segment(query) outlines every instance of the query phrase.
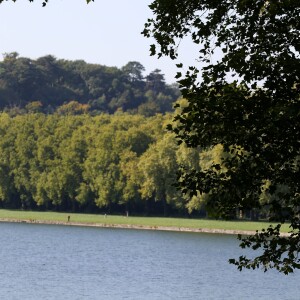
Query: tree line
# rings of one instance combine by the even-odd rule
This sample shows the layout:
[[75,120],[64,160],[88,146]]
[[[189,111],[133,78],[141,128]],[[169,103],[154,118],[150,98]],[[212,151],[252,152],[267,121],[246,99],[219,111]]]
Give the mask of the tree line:
[[88,63],[82,60],[73,61],[61,59],[57,59],[51,55],[44,56],[35,60],[21,56],[16,52],[3,54],[3,59],[0,63],[0,109],[8,112],[13,115],[36,112],[70,114],[80,114],[88,111],[92,114],[107,113],[112,113],[119,111],[142,114],[146,116],[152,116],[158,113],[163,113],[172,111],[174,101],[178,99],[180,94],[176,85],[170,85],[166,84],[164,77],[160,70],[156,69],[145,76],[143,74],[145,70],[144,66],[138,62],[132,61],[120,68]]
[[177,146],[173,135],[165,131],[165,123],[169,121],[170,116],[157,115],[149,118],[139,115],[120,114],[112,115],[104,114],[97,116],[82,115],[36,114],[29,114],[12,117],[5,113],[1,113],[0,118],[0,190],[1,206],[5,208],[53,210],[60,211],[81,211],[115,213],[121,213],[126,212],[144,214],[157,214],[184,213],[186,209],[184,200],[173,185],[176,179],[176,170],[179,162],[189,164],[198,162],[197,154],[195,153],[192,161],[188,149]]
[[[214,215],[214,211],[205,207],[210,195],[206,194],[191,195],[183,194],[176,188],[177,174],[180,167],[192,170],[208,170],[228,156],[220,144],[206,149],[189,148],[183,143],[178,145],[174,134],[166,130],[166,125],[173,119],[171,114],[158,114],[152,117],[122,113],[112,115],[106,114],[91,116],[87,114],[75,115],[43,114],[39,113],[20,115],[13,117],[6,113],[0,113],[0,204],[2,208],[48,210],[82,212],[98,212],[115,214],[124,213],[148,215],[176,215],[186,216],[190,214],[197,216]],[[261,201],[267,201],[268,195],[262,192]],[[231,218],[236,216],[236,210],[232,210]],[[225,168],[219,171],[225,173]]]

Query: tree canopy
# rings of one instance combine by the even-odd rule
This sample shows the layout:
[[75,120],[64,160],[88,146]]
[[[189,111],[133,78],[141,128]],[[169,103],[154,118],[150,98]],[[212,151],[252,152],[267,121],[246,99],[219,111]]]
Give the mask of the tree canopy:
[[14,114],[27,111],[31,112],[35,110],[47,113],[55,112],[77,114],[81,111],[88,111],[93,114],[97,114],[105,112],[112,113],[119,111],[137,112],[149,116],[158,113],[164,113],[173,109],[173,104],[179,96],[179,91],[176,85],[168,85],[164,80],[164,75],[157,68],[144,77],[144,67],[141,63],[134,61],[129,62],[120,69],[116,67],[109,67],[104,65],[87,63],[82,60],[71,61],[62,59],[58,59],[51,55],[46,55],[35,60],[19,56],[18,52],[3,53],[3,61],[0,61],[0,109],[9,110]]
[[[71,115],[31,113],[11,117],[5,113],[0,113],[0,208],[49,210],[123,214],[127,211],[132,215],[140,214],[155,215],[184,215],[193,210],[192,206],[187,207],[184,202],[181,193],[172,185],[175,180],[177,167],[179,162],[196,167],[199,162],[199,151],[191,151],[182,145],[179,147],[175,141],[174,134],[165,131],[165,123],[170,121],[170,115],[158,115],[151,117],[121,113],[113,115],[103,114],[97,116],[83,115]],[[200,216],[201,211],[198,206],[194,215]]]
[[[278,226],[267,228],[250,237],[241,237],[241,247],[258,249],[261,254],[253,258],[240,256],[238,260],[233,259],[229,260],[240,269],[261,267],[265,270],[272,267],[286,274],[300,267],[299,251],[300,247],[300,183],[300,77],[300,2],[296,0],[258,0],[254,1],[234,0],[230,1],[196,0],[189,1],[175,0],[154,0],[150,6],[154,14],[153,18],[147,21],[143,33],[146,37],[153,37],[157,42],[150,47],[151,55],[166,56],[176,60],[180,42],[188,36],[199,49],[198,66],[189,66],[185,73],[181,70],[184,66],[178,63],[179,71],[177,76],[181,91],[188,103],[175,118],[169,129],[176,133],[179,143],[184,142],[190,147],[201,147],[205,150],[220,144],[228,155],[221,160],[199,170],[183,168],[178,180],[178,186],[183,192],[192,196],[199,194],[207,196],[207,207],[212,208],[222,217],[229,217],[235,209],[263,209],[268,212],[270,219],[278,222]],[[286,239],[280,235],[280,224],[290,222],[291,234]]]

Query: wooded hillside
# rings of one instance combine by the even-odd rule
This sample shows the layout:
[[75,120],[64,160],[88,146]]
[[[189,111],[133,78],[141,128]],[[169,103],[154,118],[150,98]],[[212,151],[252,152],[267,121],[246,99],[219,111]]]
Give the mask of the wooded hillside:
[[152,116],[158,113],[163,113],[171,111],[174,103],[179,97],[179,91],[176,85],[169,85],[165,83],[164,75],[157,68],[144,77],[144,67],[138,62],[129,62],[120,69],[97,64],[89,64],[82,60],[73,61],[58,59],[51,55],[44,56],[34,60],[19,56],[17,52],[3,54],[3,59],[0,63],[0,109],[8,111],[13,115],[29,112],[39,112],[50,113],[57,112],[61,114],[79,114],[87,111],[93,114],[106,113],[113,113],[120,111],[142,114],[146,116]]

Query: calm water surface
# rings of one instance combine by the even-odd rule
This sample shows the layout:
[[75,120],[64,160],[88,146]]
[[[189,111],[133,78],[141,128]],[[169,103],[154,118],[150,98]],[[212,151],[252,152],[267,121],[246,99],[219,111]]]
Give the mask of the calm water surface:
[[13,299],[20,300],[61,299],[65,300],[96,299],[135,299],[139,300],[174,299],[276,299],[285,300],[300,299],[300,272],[294,275],[284,276],[275,272],[249,271],[240,272],[227,263],[228,258],[238,257],[242,251],[237,247],[238,242],[234,236],[184,233],[92,228],[27,224],[17,224],[1,223],[0,228],[0,299],[8,300]]

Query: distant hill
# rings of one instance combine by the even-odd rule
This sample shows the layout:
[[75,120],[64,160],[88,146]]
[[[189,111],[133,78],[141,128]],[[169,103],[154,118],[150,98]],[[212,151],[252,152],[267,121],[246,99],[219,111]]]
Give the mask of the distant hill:
[[93,114],[106,113],[113,113],[120,111],[142,114],[146,116],[172,111],[173,104],[181,94],[176,85],[170,85],[166,84],[164,77],[160,70],[156,69],[147,75],[143,76],[144,69],[143,65],[135,61],[129,62],[121,68],[87,63],[82,60],[71,61],[62,59],[58,59],[51,55],[44,56],[34,60],[19,56],[17,52],[3,54],[3,59],[0,63],[0,110],[9,111],[13,113],[39,112],[50,113],[57,112],[61,114],[79,114],[87,111]]

